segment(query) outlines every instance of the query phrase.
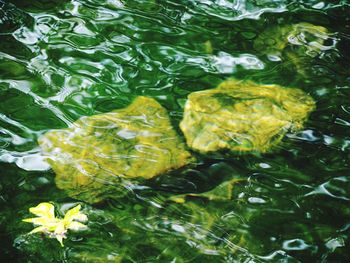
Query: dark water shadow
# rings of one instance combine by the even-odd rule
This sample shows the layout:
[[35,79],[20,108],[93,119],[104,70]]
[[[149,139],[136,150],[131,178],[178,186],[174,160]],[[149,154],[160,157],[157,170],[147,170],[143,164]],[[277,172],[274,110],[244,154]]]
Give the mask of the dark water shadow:
[[[26,1],[18,0],[8,0],[6,1],[13,4],[17,7],[25,11],[31,12],[46,11],[51,10],[57,8],[61,4],[68,2],[67,0],[49,0],[51,1],[41,0]],[[5,0],[0,0],[1,3],[1,1],[5,1],[6,2]]]
[[14,5],[10,3],[3,0],[0,0],[0,35],[12,33],[13,32],[19,28],[24,25],[29,25],[33,23],[33,18],[28,14]]

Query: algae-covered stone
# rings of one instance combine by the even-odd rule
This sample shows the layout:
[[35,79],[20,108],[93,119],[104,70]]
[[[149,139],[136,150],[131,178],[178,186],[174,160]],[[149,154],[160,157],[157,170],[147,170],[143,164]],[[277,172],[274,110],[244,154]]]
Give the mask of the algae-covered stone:
[[240,152],[266,152],[279,143],[288,130],[297,130],[301,129],[310,112],[315,108],[315,101],[301,90],[294,88],[286,88],[276,85],[260,85],[250,81],[245,82],[234,80],[227,80],[214,89],[196,92],[190,94],[185,105],[184,117],[180,125],[181,129],[186,137],[187,143],[191,148],[203,153],[225,150]]
[[156,100],[145,97],[138,97],[133,103],[126,108],[103,114],[82,118],[75,122],[73,126],[66,129],[50,131],[39,139],[39,143],[45,154],[49,156],[49,161],[56,174],[56,183],[58,187],[67,191],[70,196],[89,202],[97,202],[109,196],[113,196],[114,187],[123,178],[140,178],[149,179],[173,169],[179,168],[187,164],[191,161],[190,153],[185,150],[185,146],[171,126],[167,112]]
[[[294,47],[294,51],[291,53],[300,53],[300,55],[306,54],[307,56],[314,57],[318,55],[322,52],[333,48],[336,42],[326,28],[321,26],[317,26],[309,23],[298,23],[298,24],[279,26],[273,27],[261,33],[254,42],[254,48],[261,53],[268,55],[278,56],[288,47]],[[332,40],[327,45],[326,40]]]
[[318,26],[308,23],[297,23],[299,24],[285,25],[280,25],[269,28],[261,33],[254,41],[254,49],[261,55],[266,55],[270,61],[282,61],[281,68],[282,71],[286,71],[295,78],[300,78],[307,79],[311,75],[315,74],[315,69],[313,61],[316,59],[323,59],[324,61],[335,60],[338,56],[338,52],[336,48],[337,38],[323,26]]

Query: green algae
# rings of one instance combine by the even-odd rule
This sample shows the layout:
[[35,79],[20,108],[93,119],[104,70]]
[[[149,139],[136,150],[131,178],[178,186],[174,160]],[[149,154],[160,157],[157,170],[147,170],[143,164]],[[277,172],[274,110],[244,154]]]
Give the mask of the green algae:
[[173,129],[166,110],[155,100],[147,97],[138,97],[126,108],[103,114],[82,118],[75,122],[72,127],[65,129],[50,131],[39,139],[39,143],[43,151],[56,174],[56,183],[59,188],[66,190],[70,196],[92,203],[98,202],[109,196],[113,196],[115,185],[120,184],[120,179],[133,179],[138,178],[149,179],[173,169],[179,168],[188,164],[192,160],[189,152],[185,150],[185,146]]
[[301,129],[309,114],[315,107],[315,103],[312,98],[299,89],[293,88],[286,88],[276,85],[260,85],[250,81],[244,82],[232,79],[224,82],[214,89],[196,92],[190,94],[185,106],[184,116],[180,126],[186,138],[187,144],[195,150],[204,153],[226,150],[237,152],[268,152],[281,141],[286,132],[290,130],[296,131]]

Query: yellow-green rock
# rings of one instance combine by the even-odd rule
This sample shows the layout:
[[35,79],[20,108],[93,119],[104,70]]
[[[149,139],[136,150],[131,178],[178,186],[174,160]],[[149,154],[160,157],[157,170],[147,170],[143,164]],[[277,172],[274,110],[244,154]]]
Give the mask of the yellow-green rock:
[[295,131],[301,129],[309,114],[315,107],[315,103],[313,99],[301,90],[294,88],[286,88],[276,85],[260,85],[250,81],[245,82],[231,79],[221,83],[218,88],[191,93],[185,105],[184,116],[180,126],[186,138],[188,146],[199,152],[205,153],[225,150],[237,152],[267,152],[280,142],[286,132],[290,130]]
[[301,55],[301,56],[306,55],[310,57],[314,57],[318,55],[323,51],[333,48],[334,42],[330,45],[325,45],[325,41],[331,37],[331,35],[325,27],[315,25],[308,23],[298,23],[298,24],[279,26],[272,27],[261,33],[254,42],[254,48],[261,53],[269,55],[276,55],[278,56],[288,47],[294,48],[294,50],[289,50],[288,52]]
[[74,123],[70,128],[51,131],[42,136],[39,140],[39,144],[56,174],[55,180],[58,187],[67,191],[70,196],[92,203],[98,202],[115,193],[120,180],[134,178],[140,178],[149,179],[173,169],[179,168],[191,162],[191,154],[185,150],[185,146],[172,127],[166,110],[156,100],[145,97],[138,97],[126,108],[103,114],[87,117],[83,117]]

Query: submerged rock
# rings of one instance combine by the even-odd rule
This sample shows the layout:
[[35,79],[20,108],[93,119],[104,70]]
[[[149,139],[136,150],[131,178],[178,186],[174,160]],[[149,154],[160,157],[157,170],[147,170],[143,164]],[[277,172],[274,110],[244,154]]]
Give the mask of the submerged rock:
[[125,108],[107,113],[88,117],[84,117],[75,122],[72,127],[48,132],[38,140],[43,151],[49,158],[49,162],[56,174],[55,180],[58,187],[67,191],[70,196],[92,203],[98,202],[109,196],[113,196],[117,185],[121,179],[140,178],[149,179],[173,169],[179,168],[191,162],[191,154],[185,150],[185,146],[171,126],[167,112],[156,100],[145,97],[137,97],[132,104]]
[[324,27],[315,25],[308,23],[297,23],[299,24],[277,26],[270,28],[263,32],[254,40],[254,49],[262,55],[266,55],[270,61],[282,61],[281,69],[288,72],[287,74],[293,74],[297,73],[296,78],[309,78],[310,75],[314,75],[317,71],[314,67],[314,63],[311,63],[316,59],[322,59],[325,61],[334,61],[339,56],[336,48],[337,38]]
[[260,85],[250,81],[245,82],[234,80],[227,80],[214,89],[196,92],[190,94],[185,105],[184,117],[179,126],[185,135],[188,146],[200,152],[204,153],[225,150],[239,152],[266,152],[279,143],[288,130],[295,131],[301,129],[310,112],[315,108],[315,104],[314,100],[300,89],[292,88],[286,88],[276,85]]
[[269,56],[280,56],[282,52],[289,47],[294,49],[287,52],[302,55],[306,55],[310,57],[314,57],[325,51],[334,48],[336,41],[331,35],[325,27],[315,25],[308,23],[299,23],[297,24],[272,27],[261,33],[254,42],[254,48],[258,51]]

